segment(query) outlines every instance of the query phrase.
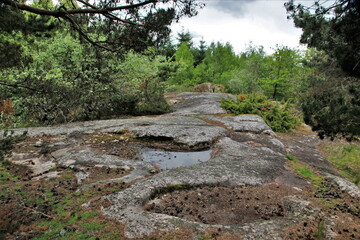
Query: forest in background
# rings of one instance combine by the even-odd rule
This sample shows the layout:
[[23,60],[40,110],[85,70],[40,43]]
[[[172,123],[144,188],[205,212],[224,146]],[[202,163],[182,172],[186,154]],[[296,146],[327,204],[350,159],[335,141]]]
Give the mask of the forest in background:
[[[284,46],[275,46],[273,54],[265,54],[263,47],[249,44],[244,52],[235,53],[231,45],[227,43],[201,41],[198,46],[193,43],[191,34],[185,31],[178,34],[176,41],[171,41],[169,25],[180,17],[194,15],[201,6],[192,1],[165,1],[179,4],[172,8],[159,9],[155,12],[150,8],[131,8],[126,14],[131,16],[135,23],[124,24],[114,23],[117,18],[108,16],[96,18],[93,14],[76,16],[76,18],[46,16],[26,11],[18,11],[7,3],[13,1],[0,1],[0,128],[8,128],[110,118],[126,115],[158,114],[171,111],[164,98],[164,92],[183,91],[191,91],[197,84],[206,83],[221,84],[225,87],[224,91],[242,96],[249,94],[263,95],[272,101],[278,101],[283,104],[292,104],[301,112],[306,123],[311,124],[321,137],[342,135],[350,139],[360,135],[359,34],[353,34],[359,31],[359,2],[342,0],[332,9],[334,17],[330,18],[328,14],[331,9],[318,5],[316,10],[306,8],[291,1],[286,4],[289,17],[293,18],[296,26],[302,28],[304,32],[301,41],[309,46],[309,50],[301,51]],[[32,7],[44,9],[59,9],[50,1],[33,1]],[[80,8],[72,1],[59,1],[67,11]]]

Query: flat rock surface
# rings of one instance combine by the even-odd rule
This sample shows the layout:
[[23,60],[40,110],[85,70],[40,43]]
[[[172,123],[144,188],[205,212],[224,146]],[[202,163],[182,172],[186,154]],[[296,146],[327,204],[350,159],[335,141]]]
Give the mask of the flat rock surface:
[[221,99],[225,98],[233,98],[234,96],[228,94],[222,93],[203,93],[187,92],[182,93],[177,93],[167,94],[166,96],[169,102],[175,110],[174,115],[188,115],[211,114],[226,114],[227,112],[222,108],[220,106]]
[[209,147],[209,145],[219,137],[227,136],[228,134],[226,130],[220,127],[209,124],[199,119],[191,117],[175,116],[165,116],[147,117],[143,117],[127,119],[93,121],[80,123],[73,123],[50,127],[24,128],[14,129],[14,135],[21,135],[25,130],[28,136],[33,137],[39,136],[84,133],[92,134],[97,131],[106,132],[117,132],[130,131],[134,133],[130,136],[137,138],[153,138],[173,140],[175,143],[188,145],[190,148],[199,145],[204,145],[201,147]]
[[248,132],[260,134],[261,133],[269,134],[275,135],[271,129],[265,122],[262,118],[256,115],[240,115],[238,116],[203,116],[203,118],[207,119],[207,120],[219,122],[225,125],[225,126],[233,131],[238,132]]
[[[288,167],[286,154],[293,154],[318,171],[329,175],[345,191],[351,192],[354,198],[358,197],[359,192],[357,187],[339,177],[325,158],[321,157],[315,146],[317,140],[311,136],[276,135],[271,129],[259,116],[251,115],[229,116],[220,106],[221,99],[235,96],[219,93],[173,93],[166,96],[175,111],[161,116],[152,116],[73,123],[49,127],[19,129],[13,130],[18,136],[27,130],[29,138],[22,142],[12,156],[11,161],[32,169],[29,178],[43,179],[57,177],[61,168],[70,168],[75,169],[79,191],[102,184],[109,184],[113,182],[127,183],[125,190],[102,196],[101,200],[108,203],[100,208],[104,214],[123,225],[125,238],[142,238],[164,231],[186,229],[194,233],[194,239],[212,229],[220,229],[241,239],[284,239],[284,233],[293,227],[297,235],[299,231],[316,231],[311,228],[319,225],[319,219],[325,219],[324,214],[309,199],[314,197],[308,194],[309,182],[298,176]],[[184,166],[162,171],[159,166],[142,158],[144,149],[150,150],[187,152],[204,150],[211,155],[210,160],[203,162],[196,160],[194,165]],[[83,206],[91,206],[91,201]]]

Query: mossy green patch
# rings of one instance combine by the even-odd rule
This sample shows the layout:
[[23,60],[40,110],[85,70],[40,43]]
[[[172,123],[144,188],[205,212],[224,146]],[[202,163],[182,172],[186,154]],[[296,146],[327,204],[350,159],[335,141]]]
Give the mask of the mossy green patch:
[[81,218],[81,220],[86,220],[90,218],[92,218],[98,215],[100,213],[97,211],[88,211],[90,212],[86,212],[82,213]]
[[295,156],[289,154],[285,156],[290,160],[288,165],[295,170],[296,174],[297,173],[304,178],[310,181],[316,186],[320,186],[323,179],[324,178],[314,173],[312,169],[306,164],[299,161]]
[[107,224],[102,224],[95,222],[88,222],[90,223],[86,223],[82,225],[82,229],[89,231],[97,231],[105,227],[106,225]]
[[197,239],[200,240],[206,240],[213,239],[213,237],[211,235],[207,234],[201,236]]
[[6,170],[6,168],[2,167],[0,162],[0,182],[8,182],[12,181],[10,182],[18,181],[19,179],[18,177],[13,175]]
[[286,158],[291,161],[297,162],[298,160],[295,156],[288,154],[287,153]]

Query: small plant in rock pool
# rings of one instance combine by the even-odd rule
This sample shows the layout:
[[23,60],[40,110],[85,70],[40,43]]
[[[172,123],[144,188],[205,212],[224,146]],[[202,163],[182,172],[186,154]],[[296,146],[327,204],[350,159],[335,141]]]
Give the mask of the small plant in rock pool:
[[236,98],[238,99],[222,99],[221,106],[222,107],[227,110],[231,113],[236,115],[245,114],[255,114],[261,116],[268,125],[276,132],[287,132],[293,129],[301,123],[301,119],[295,109],[293,105],[288,102],[282,104],[267,98],[266,96],[259,94],[251,94],[247,95],[241,95]]

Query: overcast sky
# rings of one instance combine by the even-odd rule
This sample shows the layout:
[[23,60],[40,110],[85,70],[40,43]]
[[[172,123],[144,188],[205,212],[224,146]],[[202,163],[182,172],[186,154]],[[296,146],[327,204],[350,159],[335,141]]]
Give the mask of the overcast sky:
[[194,38],[194,42],[197,43],[203,38],[208,45],[213,41],[219,41],[223,43],[230,42],[237,54],[244,50],[250,41],[255,45],[263,45],[267,53],[271,53],[276,44],[292,47],[298,47],[301,30],[294,27],[292,20],[287,20],[283,0],[205,0],[206,4],[204,8],[199,10],[199,14],[192,18],[184,18],[179,23],[172,25],[173,35],[176,38],[176,33],[184,30],[190,32]]

